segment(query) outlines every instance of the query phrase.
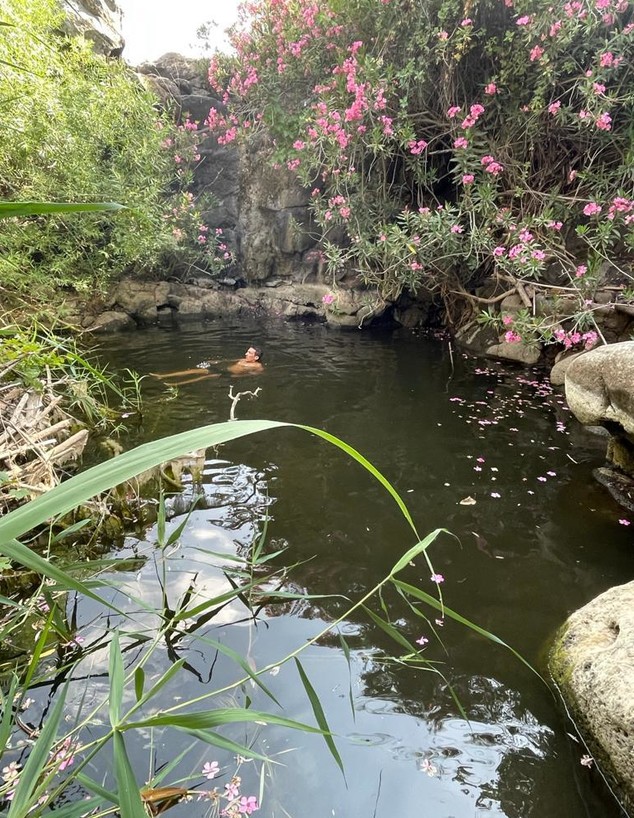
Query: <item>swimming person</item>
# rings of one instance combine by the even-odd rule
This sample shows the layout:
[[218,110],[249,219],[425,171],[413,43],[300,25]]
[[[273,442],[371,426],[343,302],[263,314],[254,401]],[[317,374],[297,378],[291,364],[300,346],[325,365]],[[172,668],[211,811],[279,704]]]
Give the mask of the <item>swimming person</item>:
[[[164,373],[149,373],[154,377],[164,380],[170,380],[172,385],[182,385],[200,380],[209,377],[219,377],[221,373],[213,373],[209,371],[212,365],[223,363],[219,361],[203,361],[194,368]],[[261,362],[262,354],[261,348],[250,346],[245,353],[244,357],[236,361],[227,367],[227,371],[235,375],[259,374],[264,368]],[[172,378],[183,378],[185,380],[171,381]]]
[[228,367],[228,371],[235,375],[257,374],[262,372],[265,366],[261,363],[262,353],[262,348],[250,346],[245,353],[244,357]]

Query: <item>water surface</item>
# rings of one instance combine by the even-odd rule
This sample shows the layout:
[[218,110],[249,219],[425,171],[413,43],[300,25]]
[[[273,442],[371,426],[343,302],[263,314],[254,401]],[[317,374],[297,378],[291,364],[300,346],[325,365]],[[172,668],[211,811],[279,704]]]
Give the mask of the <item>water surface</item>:
[[[177,396],[155,377],[144,380],[145,416],[130,430],[128,445],[229,418],[230,392],[261,390],[256,397],[244,396],[235,407],[238,419],[264,418],[314,425],[345,439],[386,475],[406,501],[421,536],[439,527],[448,529],[429,550],[435,571],[442,574],[445,603],[509,643],[543,674],[549,641],[568,614],[607,588],[632,579],[631,534],[618,520],[627,516],[590,476],[603,459],[605,443],[581,428],[540,373],[484,362],[451,350],[447,342],[404,332],[334,332],[324,328],[253,320],[168,326],[107,338],[100,357],[116,368],[132,367],[143,374],[190,368],[204,360],[235,360],[250,344],[264,347],[265,372],[257,377],[232,378],[221,364],[214,368],[221,376],[179,386]],[[268,768],[261,816],[428,816],[432,818],[611,818],[621,813],[596,770],[579,765],[585,751],[549,689],[508,651],[447,620],[440,630],[442,646],[434,639],[431,625],[419,618],[393,594],[386,595],[392,623],[409,639],[430,638],[424,654],[439,663],[440,674],[405,668],[382,658],[399,648],[364,613],[355,614],[338,627],[351,651],[348,664],[337,635],[321,639],[304,653],[302,663],[322,701],[344,763],[345,781],[321,738],[273,727],[233,731],[235,740],[250,741],[281,763]],[[169,590],[175,600],[195,577],[199,586],[214,594],[222,582],[206,551],[247,554],[268,516],[267,550],[287,549],[270,563],[275,567],[296,564],[285,587],[356,599],[377,582],[416,540],[393,501],[361,467],[321,440],[284,428],[208,451],[204,479],[206,506],[193,513],[178,547],[168,558]],[[313,636],[346,609],[341,598],[326,597],[264,608],[257,624],[236,604],[161,655],[166,664],[183,655],[189,664],[179,678],[179,696],[194,697],[237,677],[235,669],[193,636],[207,636],[237,649],[256,668],[272,663]],[[311,708],[293,664],[267,674],[266,684],[284,705],[284,716],[314,723]],[[138,572],[119,576],[116,582],[145,602],[160,602],[159,562],[152,556]],[[432,594],[435,590],[428,566],[419,558],[402,577]],[[184,762],[183,776],[215,758],[228,765],[230,757],[203,746]],[[191,741],[171,734],[154,749],[157,768]],[[280,711],[258,690],[249,686],[230,703]],[[81,602],[79,620],[96,640],[103,625],[90,604]],[[248,762],[241,768],[245,789],[257,793],[259,764]],[[91,658],[92,694],[106,686],[99,652]],[[170,814],[207,815],[204,802],[177,806]],[[147,749],[139,735],[132,750],[142,766]],[[173,690],[165,693],[164,707],[175,703]],[[151,626],[151,614],[139,614],[139,621]],[[143,546],[129,541],[131,554]]]

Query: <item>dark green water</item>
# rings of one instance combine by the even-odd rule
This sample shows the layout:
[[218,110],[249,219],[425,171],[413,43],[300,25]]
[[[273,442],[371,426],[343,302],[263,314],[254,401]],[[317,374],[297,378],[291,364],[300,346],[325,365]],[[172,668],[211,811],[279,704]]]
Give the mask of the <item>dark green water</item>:
[[[242,398],[237,407],[238,419],[266,418],[315,425],[346,440],[383,472],[404,497],[421,535],[439,527],[450,529],[430,547],[434,569],[446,577],[442,587],[446,603],[510,644],[544,674],[548,641],[568,614],[607,588],[632,579],[632,535],[618,520],[627,516],[591,478],[591,469],[603,461],[604,443],[582,430],[540,375],[449,353],[448,343],[403,333],[332,332],[322,327],[243,321],[158,329],[107,338],[100,356],[115,368],[131,367],[142,373],[185,369],[205,359],[236,359],[251,343],[265,347],[265,373],[237,380],[228,375],[184,385],[172,401],[160,380],[145,380],[146,414],[141,425],[131,430],[129,444],[229,418],[229,384],[235,391],[262,388],[256,399]],[[257,728],[256,746],[280,762],[266,771],[265,801],[258,815],[300,818],[422,816],[433,818],[612,818],[622,813],[595,770],[579,765],[583,750],[550,690],[508,651],[449,621],[442,630],[443,647],[433,639],[430,628],[392,595],[387,599],[393,624],[409,638],[431,637],[424,654],[440,663],[441,675],[384,663],[381,652],[396,650],[387,635],[362,614],[348,619],[340,628],[350,647],[350,667],[335,635],[307,648],[302,661],[324,707],[345,766],[345,782],[321,738],[276,728]],[[219,581],[201,547],[228,555],[249,550],[268,508],[267,549],[288,548],[273,565],[298,563],[287,584],[312,594],[342,594],[355,599],[375,584],[415,541],[392,499],[356,464],[323,442],[296,430],[277,430],[209,451],[203,484],[209,508],[193,513],[178,550],[168,559],[170,593],[176,597],[195,576],[204,593],[216,593]],[[324,597],[267,609],[256,625],[234,606],[199,632],[234,647],[256,667],[276,661],[345,610],[340,599]],[[176,656],[187,657],[188,667],[178,678],[179,696],[189,699],[236,678],[236,671],[200,642],[183,640],[150,669],[157,674]],[[284,705],[283,716],[315,723],[295,667],[289,663],[265,682]],[[148,603],[160,600],[156,566],[151,560],[137,573],[118,575],[116,582]],[[192,739],[172,733],[155,744],[155,768],[173,759]],[[105,658],[96,652],[85,664],[93,698],[105,689]],[[216,758],[223,765],[229,757],[204,746],[183,762],[182,776]],[[89,603],[80,603],[79,620],[88,641],[104,626]],[[429,568],[419,558],[403,578],[433,593]],[[243,704],[247,694],[258,708],[281,711],[251,686],[222,704]],[[148,736],[129,739],[142,777],[147,775]],[[241,770],[245,792],[257,793],[259,765],[249,761]],[[196,802],[175,807],[169,815],[207,815],[210,805]],[[230,734],[237,740],[252,741],[254,732],[242,727]],[[452,697],[450,684],[466,710],[467,722]],[[152,616],[139,613],[139,621],[149,628]],[[175,703],[172,689],[160,706]],[[476,504],[460,505],[469,496]]]

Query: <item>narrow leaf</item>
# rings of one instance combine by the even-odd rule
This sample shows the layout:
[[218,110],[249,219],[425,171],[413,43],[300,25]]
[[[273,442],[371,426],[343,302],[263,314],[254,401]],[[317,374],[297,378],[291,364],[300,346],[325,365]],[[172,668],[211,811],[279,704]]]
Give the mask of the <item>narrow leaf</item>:
[[123,698],[124,678],[123,660],[121,652],[118,631],[114,630],[110,644],[109,665],[109,677],[110,681],[109,704],[109,717],[111,725],[116,728],[119,724],[121,708]]
[[[0,202],[0,218],[17,217],[22,217],[47,214],[110,211],[126,209],[124,205],[112,202],[94,203],[67,203],[33,202]],[[18,68],[20,66],[12,66]]]
[[137,667],[134,674],[135,696],[138,704],[143,696],[145,677],[145,673],[143,667]]
[[8,818],[23,818],[30,810],[33,805],[32,801],[44,769],[49,759],[49,753],[55,741],[58,727],[62,717],[67,688],[65,687],[59,695],[28,757],[27,761],[21,774],[18,786],[8,812]]
[[14,712],[13,705],[19,682],[18,677],[12,674],[8,691],[4,694],[0,689],[0,695],[2,703],[2,718],[0,722],[0,749],[6,748],[7,742],[11,734],[14,722],[13,716]]
[[180,670],[186,661],[184,658],[178,660],[172,664],[151,688],[138,700],[138,704],[141,705],[147,702],[161,690]]
[[330,730],[319,698],[302,666],[301,661],[296,657],[294,658],[300,677],[305,689],[315,716],[317,722],[323,733],[325,741],[332,755],[340,769],[345,781],[345,773],[343,763],[334,741],[332,734]]
[[123,737],[120,732],[115,731],[113,738],[114,768],[117,784],[119,807],[121,818],[148,818],[142,802],[138,785],[128,757]]
[[178,728],[182,732],[208,744],[227,751],[232,754],[263,761],[270,761],[267,757],[249,748],[210,730],[200,730],[188,728]]
[[258,674],[254,672],[247,661],[237,652],[231,648],[209,637],[203,637],[198,640],[210,645],[236,662],[251,679],[256,684],[282,709],[282,705],[261,679]]
[[127,722],[119,726],[123,730],[164,726],[194,729],[200,729],[215,728],[223,725],[235,723],[249,723],[260,722],[264,724],[273,724],[312,733],[319,733],[323,731],[309,725],[282,717],[267,713],[243,708],[220,708],[215,710],[201,711],[183,714],[170,713],[151,717],[137,722]]
[[396,642],[409,653],[415,652],[415,649],[411,643],[393,626],[388,622],[377,615],[371,609],[364,605],[363,608],[373,621]]

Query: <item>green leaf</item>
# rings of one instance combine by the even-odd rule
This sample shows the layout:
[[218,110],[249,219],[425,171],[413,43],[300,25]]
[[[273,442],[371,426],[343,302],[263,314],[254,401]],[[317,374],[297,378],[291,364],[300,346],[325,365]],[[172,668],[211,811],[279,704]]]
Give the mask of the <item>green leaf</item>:
[[[179,659],[170,666],[160,678],[142,697],[138,697],[138,705],[140,706],[147,702],[154,696],[175,676],[185,663],[186,659]],[[136,668],[142,671],[142,668]]]
[[237,663],[250,678],[256,684],[281,708],[283,707],[278,700],[265,684],[263,683],[258,674],[254,672],[248,663],[241,655],[231,648],[209,637],[202,637],[198,640],[210,645],[220,652],[227,656]]
[[428,548],[442,532],[449,533],[446,529],[436,529],[407,551],[396,563],[391,570],[390,576],[397,574],[419,555],[425,552]]
[[302,682],[307,694],[317,722],[323,733],[325,741],[333,757],[340,769],[345,781],[345,773],[342,760],[335,744],[332,734],[330,730],[319,698],[301,664],[298,658],[294,658]]
[[148,818],[140,795],[140,791],[128,757],[123,737],[120,732],[116,731],[113,736],[114,769],[117,783],[118,799],[121,818]]
[[0,722],[0,751],[3,751],[11,734],[14,723],[13,715],[14,715],[13,705],[19,682],[18,677],[12,674],[9,689],[4,693],[0,689],[0,698],[2,702],[2,718]]
[[112,635],[112,639],[110,644],[109,667],[110,690],[109,693],[109,717],[111,725],[115,728],[119,725],[121,708],[123,698],[124,678],[123,660],[121,652],[118,632],[116,629]]
[[23,217],[38,215],[64,213],[92,212],[105,211],[114,211],[128,209],[123,205],[113,202],[91,203],[62,203],[40,202],[0,202],[0,218]]
[[[16,540],[10,540],[2,541],[0,533],[0,551],[12,560],[39,574],[46,576],[58,582],[61,587],[74,590],[91,598],[103,604],[109,604],[90,589],[89,585],[74,579],[71,575],[57,567],[37,554],[31,549]],[[11,512],[4,517],[5,521],[14,512]],[[112,604],[108,606],[120,613]],[[28,504],[21,508],[27,508]],[[16,512],[22,510],[17,508]]]
[[144,685],[145,679],[145,673],[142,667],[137,667],[134,674],[135,696],[138,704],[143,696]]
[[188,728],[177,728],[182,732],[206,743],[224,750],[232,754],[256,759],[262,761],[270,761],[267,757],[257,752],[246,746],[211,731]]
[[51,748],[55,741],[59,724],[61,720],[67,691],[65,686],[57,698],[40,734],[31,750],[26,763],[21,773],[18,786],[8,812],[8,818],[24,818],[33,805],[32,801],[39,785],[41,776],[48,761]]
[[416,532],[411,516],[400,496],[383,475],[357,451],[334,436],[313,427],[266,420],[232,421],[207,426],[147,443],[76,475],[27,504],[11,512],[0,519],[0,552],[4,552],[4,543],[20,536],[53,517],[64,514],[89,499],[147,470],[184,454],[191,450],[219,445],[258,432],[286,427],[300,428],[333,444],[351,456],[378,480],[392,496],[414,532]]
[[369,608],[364,605],[362,607],[374,622],[398,644],[402,647],[409,653],[415,652],[415,648],[411,644],[398,630],[387,621],[376,614]]
[[104,788],[88,776],[81,772],[75,774],[76,780],[89,791],[93,792],[103,800],[118,806],[118,799],[116,794]]
[[192,729],[208,729],[234,723],[250,723],[259,722],[265,724],[273,724],[312,733],[321,733],[322,731],[309,725],[282,717],[267,713],[243,708],[217,708],[219,709],[180,714],[172,713],[154,716],[137,722],[126,722],[120,725],[120,729],[124,730],[164,726]]
[[349,688],[348,695],[353,721],[356,721],[356,713],[354,705],[354,701],[352,683],[352,672],[351,657],[349,647],[343,635],[339,632],[339,640],[348,666],[349,678]]

